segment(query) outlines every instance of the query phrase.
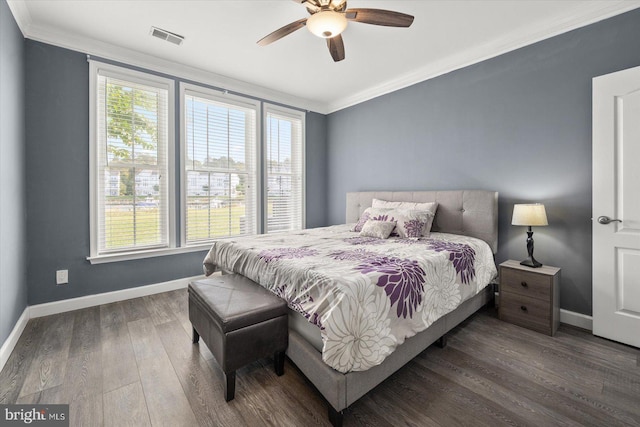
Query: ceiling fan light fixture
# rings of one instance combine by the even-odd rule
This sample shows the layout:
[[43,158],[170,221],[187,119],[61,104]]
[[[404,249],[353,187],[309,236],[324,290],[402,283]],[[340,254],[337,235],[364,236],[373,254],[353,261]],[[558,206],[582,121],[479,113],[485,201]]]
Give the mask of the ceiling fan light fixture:
[[307,19],[306,26],[312,34],[322,38],[332,38],[337,36],[343,32],[347,26],[348,21],[343,13],[336,12],[329,10],[318,12],[312,15]]

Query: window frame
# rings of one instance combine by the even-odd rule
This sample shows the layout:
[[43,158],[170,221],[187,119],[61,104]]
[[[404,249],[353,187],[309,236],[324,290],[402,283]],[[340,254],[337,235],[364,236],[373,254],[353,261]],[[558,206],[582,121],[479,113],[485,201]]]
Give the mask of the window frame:
[[195,243],[187,243],[187,188],[186,151],[187,147],[186,104],[185,97],[187,93],[217,102],[233,105],[243,108],[250,108],[255,110],[255,135],[254,148],[255,182],[256,187],[254,204],[255,208],[255,226],[256,234],[262,234],[262,219],[260,215],[262,211],[262,187],[263,183],[261,170],[262,134],[262,128],[261,101],[228,93],[227,91],[213,89],[200,85],[180,81],[179,86],[180,160],[180,247],[189,248],[209,248],[213,241],[235,238],[239,236],[220,237],[208,240],[202,240]]
[[262,197],[264,201],[262,213],[263,234],[275,234],[292,230],[280,230],[269,233],[268,226],[268,165],[267,142],[268,134],[267,130],[268,122],[267,118],[270,112],[274,114],[290,118],[294,120],[300,120],[301,124],[301,131],[300,152],[302,157],[300,161],[301,167],[301,207],[300,230],[305,229],[306,223],[306,112],[269,103],[263,101],[263,127],[262,132],[264,136],[262,142],[262,179],[265,184],[262,189]]
[[[188,182],[186,178],[186,131],[185,91],[207,99],[255,110],[255,181],[256,187],[254,204],[255,228],[256,235],[268,233],[268,183],[266,119],[269,112],[301,121],[301,208],[300,228],[304,229],[306,225],[306,115],[305,111],[269,103],[254,97],[230,94],[226,90],[213,88],[204,84],[186,82],[177,77],[167,76],[148,70],[136,71],[125,65],[115,65],[88,57],[89,70],[89,176],[90,255],[85,258],[92,264],[98,264],[202,251],[209,249],[212,241],[230,238],[225,237],[186,244],[186,189]],[[98,203],[100,171],[98,145],[98,78],[99,74],[133,83],[159,87],[167,91],[167,177],[166,245],[129,250],[98,252],[100,211]]]
[[[149,257],[174,253],[176,248],[175,215],[176,217],[175,186],[176,179],[175,170],[175,84],[174,80],[94,60],[89,60],[89,176],[90,248],[90,256],[86,258],[93,264],[107,262]],[[167,145],[166,149],[167,157],[167,204],[165,236],[167,244],[160,247],[150,248],[142,248],[138,250],[128,250],[100,252],[99,248],[100,216],[100,210],[98,206],[100,172],[98,138],[98,75],[100,75],[167,90]]]

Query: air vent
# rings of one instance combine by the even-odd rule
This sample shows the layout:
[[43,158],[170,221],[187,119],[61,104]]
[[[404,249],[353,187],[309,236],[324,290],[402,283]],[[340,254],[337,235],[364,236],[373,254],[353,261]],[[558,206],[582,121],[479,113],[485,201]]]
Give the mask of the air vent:
[[151,27],[151,32],[149,33],[153,36],[172,43],[178,45],[179,45],[183,42],[184,38],[183,36],[155,27]]

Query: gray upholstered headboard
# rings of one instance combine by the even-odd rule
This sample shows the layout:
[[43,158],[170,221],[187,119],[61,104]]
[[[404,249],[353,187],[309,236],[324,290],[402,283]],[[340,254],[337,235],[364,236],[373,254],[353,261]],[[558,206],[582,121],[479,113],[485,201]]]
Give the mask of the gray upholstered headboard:
[[373,198],[392,201],[429,202],[439,202],[432,230],[442,232],[472,236],[486,241],[496,254],[498,243],[498,192],[471,190],[458,190],[456,191],[377,192],[353,192],[347,193],[346,204],[346,223],[356,222],[364,210],[372,205]]

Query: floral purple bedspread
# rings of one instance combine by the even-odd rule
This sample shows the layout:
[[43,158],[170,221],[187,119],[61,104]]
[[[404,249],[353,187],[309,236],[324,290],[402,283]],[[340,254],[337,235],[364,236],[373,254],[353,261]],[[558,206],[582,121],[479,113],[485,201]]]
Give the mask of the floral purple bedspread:
[[477,293],[493,280],[497,273],[491,249],[484,241],[475,238],[445,233],[431,233],[430,238],[410,239],[390,238],[385,240],[363,237],[349,231],[350,225],[340,225],[281,234],[263,235],[216,241],[203,261],[207,276],[220,269],[242,274],[287,300],[290,308],[299,312],[321,330],[324,362],[340,372],[363,371],[379,364],[408,338],[421,331]]

